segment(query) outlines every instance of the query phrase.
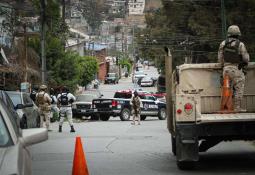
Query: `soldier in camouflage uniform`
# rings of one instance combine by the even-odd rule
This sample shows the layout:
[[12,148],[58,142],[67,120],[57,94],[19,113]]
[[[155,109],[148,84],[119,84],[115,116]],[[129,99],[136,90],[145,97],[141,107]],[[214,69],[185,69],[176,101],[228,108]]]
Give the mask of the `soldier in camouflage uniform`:
[[241,33],[238,26],[234,25],[232,25],[228,28],[227,35],[227,39],[223,41],[220,45],[218,53],[218,61],[222,64],[223,70],[223,76],[228,75],[231,81],[233,87],[235,91],[234,92],[234,110],[238,112],[242,111],[241,106],[241,102],[243,97],[245,80],[245,76],[243,70],[244,69],[241,65],[247,65],[249,61],[249,55],[244,44],[238,39],[241,35]]
[[133,116],[133,122],[131,124],[135,125],[135,121],[137,117],[138,123],[139,126],[140,124],[140,109],[141,101],[139,96],[138,95],[137,90],[136,92],[135,90],[134,95],[131,99],[131,103]]
[[49,131],[50,120],[51,110],[51,98],[47,92],[46,93],[47,87],[46,85],[41,85],[39,91],[36,95],[36,104],[37,104],[39,108],[40,118],[40,127],[43,127],[44,118],[46,122],[46,127]]

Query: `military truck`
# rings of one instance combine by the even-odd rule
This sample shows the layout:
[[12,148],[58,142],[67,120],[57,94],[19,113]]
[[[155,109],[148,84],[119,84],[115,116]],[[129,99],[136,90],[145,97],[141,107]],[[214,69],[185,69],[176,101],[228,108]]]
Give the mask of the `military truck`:
[[244,96],[242,104],[242,108],[246,109],[246,112],[240,113],[224,113],[220,111],[221,99],[221,81],[222,69],[220,64],[216,63],[194,64],[184,64],[179,66],[173,71],[171,71],[171,54],[166,59],[166,65],[168,69],[168,74],[173,74],[165,77],[171,77],[166,80],[167,96],[167,117],[168,129],[171,134],[172,142],[172,151],[174,155],[176,155],[177,166],[181,169],[190,169],[195,167],[199,160],[199,152],[204,152],[223,141],[245,140],[247,141],[255,139],[255,67],[255,63],[249,63],[247,70]]

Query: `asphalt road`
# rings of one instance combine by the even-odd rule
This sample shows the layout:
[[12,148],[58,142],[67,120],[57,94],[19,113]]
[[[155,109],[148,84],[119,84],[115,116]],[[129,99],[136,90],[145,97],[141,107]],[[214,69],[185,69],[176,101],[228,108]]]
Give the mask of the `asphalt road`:
[[[229,142],[221,143],[205,153],[200,154],[200,160],[196,169],[191,171],[181,171],[176,166],[175,158],[171,152],[171,137],[167,130],[166,121],[160,121],[156,118],[149,118],[142,122],[142,125],[131,125],[131,122],[124,122],[117,118],[112,118],[107,122],[99,121],[92,122],[87,120],[75,122],[76,133],[69,133],[70,129],[68,123],[64,123],[63,129],[63,133],[57,133],[58,123],[53,123],[50,127],[54,130],[49,133],[49,140],[40,144],[30,147],[31,154],[33,159],[32,166],[33,175],[71,175],[72,170],[75,141],[75,136],[81,136],[88,168],[91,175],[169,175],[198,174],[213,175],[217,174],[224,175],[228,174],[233,175],[253,175],[255,172],[255,157],[254,146],[249,142]],[[111,97],[116,90],[128,89],[133,87],[130,78],[123,78],[118,85],[101,85],[100,88],[105,97]],[[147,70],[154,76],[153,69]],[[156,89],[146,89],[151,91]]]

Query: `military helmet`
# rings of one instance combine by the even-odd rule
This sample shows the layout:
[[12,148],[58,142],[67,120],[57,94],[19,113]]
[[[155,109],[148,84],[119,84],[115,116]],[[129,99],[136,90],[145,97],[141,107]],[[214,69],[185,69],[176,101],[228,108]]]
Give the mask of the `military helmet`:
[[40,86],[40,90],[46,90],[47,88],[47,86],[43,84],[43,85]]
[[227,36],[241,36],[241,33],[239,27],[236,25],[233,25],[229,26],[227,33]]

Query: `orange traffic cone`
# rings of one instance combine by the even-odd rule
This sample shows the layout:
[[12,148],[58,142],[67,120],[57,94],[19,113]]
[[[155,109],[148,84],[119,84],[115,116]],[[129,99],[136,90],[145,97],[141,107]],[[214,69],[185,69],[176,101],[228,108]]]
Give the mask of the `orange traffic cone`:
[[74,155],[73,164],[72,175],[89,175],[88,168],[86,162],[85,155],[83,151],[83,147],[82,144],[81,139],[80,137],[76,137],[75,151]]
[[230,80],[228,75],[225,75],[224,77],[222,89],[221,100],[221,112],[226,113],[233,112],[233,102],[232,95],[233,95],[230,84]]

